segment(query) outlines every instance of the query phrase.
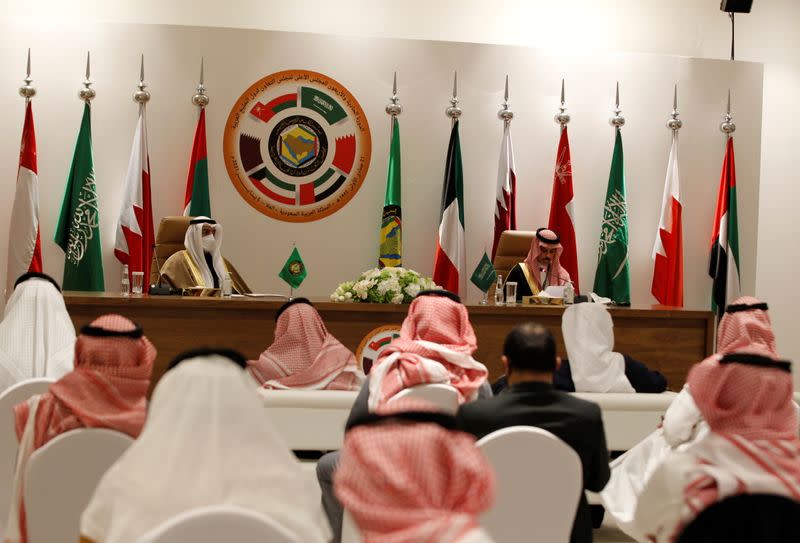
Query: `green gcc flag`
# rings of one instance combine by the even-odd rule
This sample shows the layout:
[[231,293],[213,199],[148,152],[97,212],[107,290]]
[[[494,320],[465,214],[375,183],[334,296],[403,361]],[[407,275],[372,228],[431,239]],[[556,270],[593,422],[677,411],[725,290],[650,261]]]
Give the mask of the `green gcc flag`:
[[94,175],[91,133],[90,106],[87,101],[84,107],[84,111],[82,119],[54,239],[65,253],[64,274],[62,285],[64,290],[91,291],[104,291],[104,279],[99,227],[99,205]]
[[594,292],[601,296],[607,297],[619,305],[630,305],[630,272],[629,267],[627,206],[626,202],[622,139],[620,129],[616,127],[616,135],[604,210],[601,231],[597,266],[594,284]]
[[278,275],[282,279],[293,288],[298,288],[307,276],[307,271],[299,252],[296,247],[295,247]]
[[471,277],[471,282],[483,292],[487,292],[491,286],[496,281],[497,275],[494,267],[486,252],[484,252],[482,259],[481,259]]
[[392,116],[392,133],[388,165],[387,184],[381,226],[379,260],[379,268],[388,267],[402,267],[402,239],[401,216],[401,159],[399,122],[396,116]]

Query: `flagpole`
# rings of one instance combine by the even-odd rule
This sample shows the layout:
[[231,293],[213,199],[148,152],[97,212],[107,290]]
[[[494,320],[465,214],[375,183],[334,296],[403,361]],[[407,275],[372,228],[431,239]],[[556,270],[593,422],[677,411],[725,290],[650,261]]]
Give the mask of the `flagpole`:
[[36,93],[36,89],[31,85],[32,81],[31,74],[31,59],[30,48],[28,48],[27,56],[27,60],[26,77],[24,80],[25,84],[19,88],[19,94],[26,99],[26,105],[30,102],[32,98]]
[[559,112],[555,115],[554,120],[559,124],[561,133],[565,129],[567,124],[569,123],[571,119],[570,115],[566,113],[565,96],[565,81],[562,77],[561,90]]
[[[292,301],[293,299],[293,287],[290,283],[290,290],[289,294],[288,301]],[[292,245],[293,251],[296,247],[296,242],[294,241],[293,240]]]
[[84,88],[80,90],[78,94],[80,99],[88,104],[94,99],[96,95],[96,91],[90,87],[92,83],[90,76],[90,53],[91,52],[87,51],[87,58],[86,63],[85,78],[83,82]]
[[451,118],[451,125],[454,125],[462,114],[462,109],[458,105],[459,102],[457,90],[457,71],[454,71],[453,88],[453,92],[452,97],[450,100],[451,105],[447,108],[445,112],[447,116]]
[[199,82],[196,89],[196,93],[191,99],[192,103],[199,108],[200,112],[210,103],[210,98],[206,95],[205,91],[204,80],[204,57],[201,57],[201,62]]

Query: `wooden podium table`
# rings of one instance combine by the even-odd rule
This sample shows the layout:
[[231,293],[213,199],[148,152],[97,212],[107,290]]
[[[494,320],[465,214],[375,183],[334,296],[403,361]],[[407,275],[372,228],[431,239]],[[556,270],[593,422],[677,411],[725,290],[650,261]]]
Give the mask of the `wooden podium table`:
[[[153,382],[159,379],[171,359],[184,350],[205,346],[231,347],[250,358],[256,358],[273,339],[275,314],[284,302],[261,298],[236,298],[230,299],[169,296],[150,296],[128,297],[107,293],[66,292],[64,296],[68,310],[77,329],[103,314],[118,313],[138,322],[158,350]],[[714,317],[711,311],[644,306],[629,308],[610,308],[615,324],[615,350],[629,355],[660,371],[667,377],[671,390],[680,390],[691,365],[713,353]],[[566,357],[561,331],[561,318],[564,308],[556,306],[521,306],[468,305],[470,317],[478,339],[478,350],[474,357],[489,368],[492,380],[502,374],[501,356],[504,337],[515,324],[534,320],[548,327],[555,335],[560,356]],[[372,304],[343,304],[322,300],[312,300],[330,332],[354,352],[367,333],[382,325],[400,325],[407,312],[407,305]]]

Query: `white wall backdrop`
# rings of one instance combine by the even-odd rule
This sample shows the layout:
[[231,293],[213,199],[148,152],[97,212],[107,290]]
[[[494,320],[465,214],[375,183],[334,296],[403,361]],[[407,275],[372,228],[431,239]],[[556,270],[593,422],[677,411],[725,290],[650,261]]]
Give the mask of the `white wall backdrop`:
[[[559,51],[634,51],[674,55],[726,59],[729,52],[729,23],[716,0],[675,0],[671,2],[616,0],[612,3],[589,0],[507,0],[500,5],[476,0],[406,0],[402,3],[383,0],[310,0],[295,4],[274,0],[231,0],[225,3],[212,0],[140,0],[136,2],[89,0],[30,0],[24,3],[8,1],[3,13],[14,24],[54,33],[68,25],[80,31],[91,20],[286,30],[357,36],[377,36],[524,45]],[[799,297],[790,281],[799,262],[795,233],[800,229],[800,214],[796,213],[796,158],[795,129],[800,123],[800,58],[796,53],[800,48],[800,4],[795,0],[756,0],[751,14],[737,17],[737,58],[764,63],[764,91],[756,294],[769,300],[781,351],[787,357],[800,360],[800,336],[793,333],[798,322],[793,312]],[[5,136],[16,142],[21,113],[13,109]],[[10,95],[18,81],[6,73],[9,83],[4,80],[5,103],[10,107],[17,98]],[[741,144],[737,146],[738,158],[746,153]],[[40,72],[38,83],[43,83],[46,74]],[[15,51],[28,43],[14,43]],[[136,81],[131,77],[125,90]],[[14,52],[15,71],[19,64]],[[9,156],[4,143],[3,157]],[[72,75],[71,64],[64,69]]]
[[[35,48],[35,79],[41,91],[34,104],[38,124],[43,246],[47,270],[59,277],[63,256],[51,240],[82,106],[76,97],[86,48],[93,50],[95,167],[100,200],[107,289],[116,289],[121,268],[112,256],[114,229],[122,198],[122,186],[137,109],[130,97],[138,72],[138,55],[143,51],[152,98],[148,106],[154,217],[180,213],[195,112],[189,101],[197,77],[200,54],[205,55],[206,81],[212,101],[207,111],[212,212],[227,230],[223,250],[257,291],[281,292],[286,289],[276,275],[296,241],[311,273],[299,292],[322,297],[375,263],[388,148],[388,120],[383,109],[391,90],[392,69],[399,72],[399,92],[405,111],[401,118],[406,266],[431,274],[449,122],[443,113],[452,87],[452,69],[459,69],[462,118],[461,137],[465,179],[468,274],[491,241],[501,122],[496,118],[505,73],[512,77],[513,132],[517,156],[519,228],[533,229],[547,222],[558,131],[554,119],[561,77],[567,77],[580,261],[585,289],[591,289],[614,132],[608,124],[616,80],[620,80],[623,111],[628,121],[623,129],[628,190],[633,303],[650,304],[651,252],[658,219],[670,133],[664,125],[671,107],[673,82],[679,82],[684,127],[681,132],[682,169],[686,238],[686,298],[688,307],[705,307],[709,296],[706,261],[723,147],[718,125],[729,86],[736,96],[737,143],[747,151],[737,160],[741,209],[743,278],[746,291],[754,288],[762,75],[761,65],[630,53],[556,54],[521,47],[377,38],[332,37],[311,34],[157,25],[101,23],[53,32],[9,26],[3,33],[10,43],[0,61],[0,88],[10,106],[0,114],[8,127],[21,124],[22,98],[14,99],[16,67],[25,49],[11,45],[28,42]],[[247,205],[229,182],[222,155],[223,128],[233,103],[252,82],[273,71],[300,67],[323,72],[347,86],[365,108],[373,133],[373,159],[365,184],[350,204],[328,218],[305,224],[287,223],[268,218]],[[11,165],[18,150],[14,137],[1,151]],[[468,296],[476,301],[480,294],[472,286]],[[12,185],[5,185],[10,206]]]

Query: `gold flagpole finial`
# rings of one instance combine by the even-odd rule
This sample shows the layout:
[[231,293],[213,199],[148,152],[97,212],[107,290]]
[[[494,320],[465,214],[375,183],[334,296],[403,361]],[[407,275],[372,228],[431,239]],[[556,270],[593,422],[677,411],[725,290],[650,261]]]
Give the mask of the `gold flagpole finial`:
[[446,109],[446,115],[451,118],[454,123],[461,116],[462,112],[461,108],[457,105],[459,101],[458,97],[457,88],[457,71],[454,71],[453,86],[453,92],[452,97],[450,100],[451,105]]
[[199,82],[196,90],[196,94],[192,98],[192,103],[201,109],[205,108],[208,104],[210,102],[210,98],[206,95],[205,91],[204,80],[204,57],[201,57],[201,61]]
[[85,78],[83,82],[84,87],[79,92],[79,98],[88,104],[94,99],[96,95],[96,91],[91,88],[92,82],[90,78],[90,53],[91,52],[87,51],[86,63]]
[[144,56],[142,53],[140,64],[140,78],[139,82],[137,86],[138,90],[133,94],[133,99],[137,104],[143,105],[147,103],[150,99],[150,93],[145,89],[147,85],[144,82]]
[[571,118],[569,114],[566,113],[565,90],[565,80],[563,77],[561,83],[561,88],[560,101],[559,112],[555,116],[554,120],[560,125],[563,130],[569,122]]
[[402,113],[402,107],[399,103],[397,92],[398,91],[397,84],[397,73],[395,70],[393,77],[393,86],[392,95],[390,99],[390,103],[385,107],[385,112],[393,118],[397,116]]
[[26,99],[26,103],[30,101],[32,97],[36,94],[36,89],[31,85],[32,81],[31,74],[31,55],[30,48],[28,48],[27,55],[26,76],[24,80],[24,85],[20,87],[19,94]]
[[720,130],[724,133],[730,137],[734,133],[736,129],[736,125],[732,122],[731,107],[731,92],[728,88],[727,103],[726,112],[723,117],[724,119],[720,126]]
[[614,116],[610,119],[609,123],[617,129],[620,129],[625,123],[625,118],[621,115],[622,111],[620,107],[619,90],[619,81],[616,82],[615,103]]
[[505,77],[504,100],[501,106],[503,108],[498,111],[498,118],[503,121],[507,124],[513,119],[514,115],[513,111],[509,107],[509,77],[507,74]]

